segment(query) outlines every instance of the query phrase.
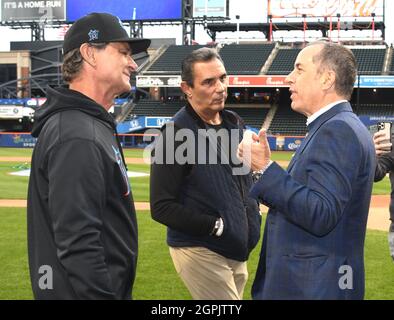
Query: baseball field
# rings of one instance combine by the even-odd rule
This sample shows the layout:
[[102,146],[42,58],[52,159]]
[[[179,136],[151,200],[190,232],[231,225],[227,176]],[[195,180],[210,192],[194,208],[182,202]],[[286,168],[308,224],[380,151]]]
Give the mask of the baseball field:
[[[26,234],[26,199],[28,179],[27,173],[30,166],[31,149],[0,148],[0,299],[12,300],[17,299],[33,299],[28,268]],[[139,230],[139,254],[137,274],[132,297],[137,300],[154,299],[190,299],[188,292],[179,279],[172,264],[166,243],[166,228],[151,219],[149,209],[149,166],[142,161],[142,150],[125,150],[126,161],[130,172],[137,172],[130,180],[136,205]],[[388,220],[389,215],[388,210],[390,187],[388,177],[374,185],[373,196],[371,203],[365,247],[366,287],[366,299],[394,299],[394,263],[389,255],[387,240]],[[249,277],[244,298],[251,299],[250,290],[258,260],[261,242],[252,253],[248,263]],[[285,167],[290,159],[292,152],[275,152],[272,158]],[[146,175],[141,176],[137,173],[145,173]],[[262,208],[265,213],[267,208]]]

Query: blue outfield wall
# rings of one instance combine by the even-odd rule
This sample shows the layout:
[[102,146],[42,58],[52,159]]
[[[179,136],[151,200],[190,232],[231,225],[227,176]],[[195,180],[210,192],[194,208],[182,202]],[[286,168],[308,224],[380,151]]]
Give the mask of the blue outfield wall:
[[[31,148],[35,146],[37,139],[33,137],[28,133],[0,133],[0,147],[25,148]],[[304,137],[279,137],[269,136],[268,139],[271,150],[293,151],[297,149],[301,143]],[[126,148],[130,147],[131,148],[143,147],[144,145],[139,142],[136,138],[142,136],[142,134],[126,134],[128,135],[119,134],[119,136],[123,146]]]
[[31,134],[27,133],[0,133],[0,147],[4,147],[25,148],[31,148],[35,146],[37,139],[37,138],[32,137]]
[[[143,142],[141,137],[144,134],[135,134],[131,133],[144,129],[153,128],[159,128],[163,126],[163,124],[171,120],[171,117],[139,117],[119,124],[117,128],[122,145],[126,148],[140,148],[146,146]],[[36,138],[34,138],[28,133],[4,133],[0,132],[0,147],[30,148],[35,146]],[[269,136],[268,140],[271,150],[282,151],[295,151],[301,144],[305,137],[301,136]],[[360,116],[359,118],[367,128],[379,122],[394,122],[394,116],[386,117]],[[247,129],[258,133],[257,128],[247,127]]]

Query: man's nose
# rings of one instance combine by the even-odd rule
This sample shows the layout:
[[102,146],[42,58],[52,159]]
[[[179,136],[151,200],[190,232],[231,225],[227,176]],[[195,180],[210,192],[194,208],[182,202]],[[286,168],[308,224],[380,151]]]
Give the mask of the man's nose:
[[285,80],[285,84],[290,84],[294,82],[293,79],[293,77],[294,69],[291,73],[286,76]]
[[226,87],[226,83],[221,81],[222,80],[219,80],[217,81],[218,85],[217,84],[216,88],[218,92],[222,92],[225,91]]
[[137,70],[138,66],[134,60],[131,56],[129,56],[128,63],[129,68],[134,72]]

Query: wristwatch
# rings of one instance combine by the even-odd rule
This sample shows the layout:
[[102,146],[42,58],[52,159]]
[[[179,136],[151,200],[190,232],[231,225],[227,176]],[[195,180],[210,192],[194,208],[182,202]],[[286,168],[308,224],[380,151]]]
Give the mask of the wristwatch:
[[214,227],[210,235],[216,236],[218,237],[222,235],[224,227],[224,224],[222,218],[218,218],[215,223]]
[[257,182],[261,177],[264,173],[269,167],[273,162],[271,159],[268,164],[264,167],[261,169],[257,171],[253,171],[252,176],[253,182]]

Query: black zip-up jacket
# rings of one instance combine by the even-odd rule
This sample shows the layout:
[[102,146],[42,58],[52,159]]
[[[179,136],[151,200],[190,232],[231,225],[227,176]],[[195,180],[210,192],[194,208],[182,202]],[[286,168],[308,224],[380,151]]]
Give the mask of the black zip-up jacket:
[[35,299],[130,299],[137,261],[137,225],[134,204],[125,166],[121,147],[115,135],[116,125],[112,118],[102,106],[79,92],[63,88],[54,89],[48,88],[46,103],[35,112],[35,120],[32,135],[38,138],[32,157],[31,172],[29,183],[27,216],[29,265],[33,291]]
[[390,153],[384,154],[377,157],[375,174],[374,181],[376,182],[381,180],[385,177],[388,172],[389,174],[390,181],[391,187],[391,198],[389,212],[390,210],[390,219],[394,224],[394,151],[393,149]]
[[[162,165],[160,160],[153,163],[151,167],[150,201],[152,218],[168,227],[167,232],[167,242],[170,247],[189,247],[202,246],[225,257],[239,261],[246,261],[251,251],[259,241],[261,220],[257,201],[249,197],[249,190],[252,185],[252,178],[248,170],[243,175],[235,175],[232,170],[237,166],[233,161],[236,149],[243,136],[244,127],[239,116],[232,112],[225,110],[221,111],[222,122],[221,129],[228,133],[232,130],[237,135],[230,135],[229,140],[231,147],[225,143],[226,139],[218,139],[216,145],[214,139],[210,142],[204,134],[206,129],[216,130],[203,122],[189,104],[174,116],[173,121],[165,125],[162,136],[155,142],[154,156],[157,160],[162,158]],[[186,145],[191,148],[187,151],[182,153],[193,154],[199,159],[198,163],[178,163],[175,157]],[[211,235],[215,222],[219,216],[224,222],[224,230],[222,235],[218,237]],[[180,142],[176,136],[180,129],[187,129],[192,136],[187,136],[185,141]],[[211,163],[212,155],[216,158],[217,164]],[[199,145],[203,140],[207,142],[203,147]],[[175,141],[172,135],[171,130],[175,135]]]

